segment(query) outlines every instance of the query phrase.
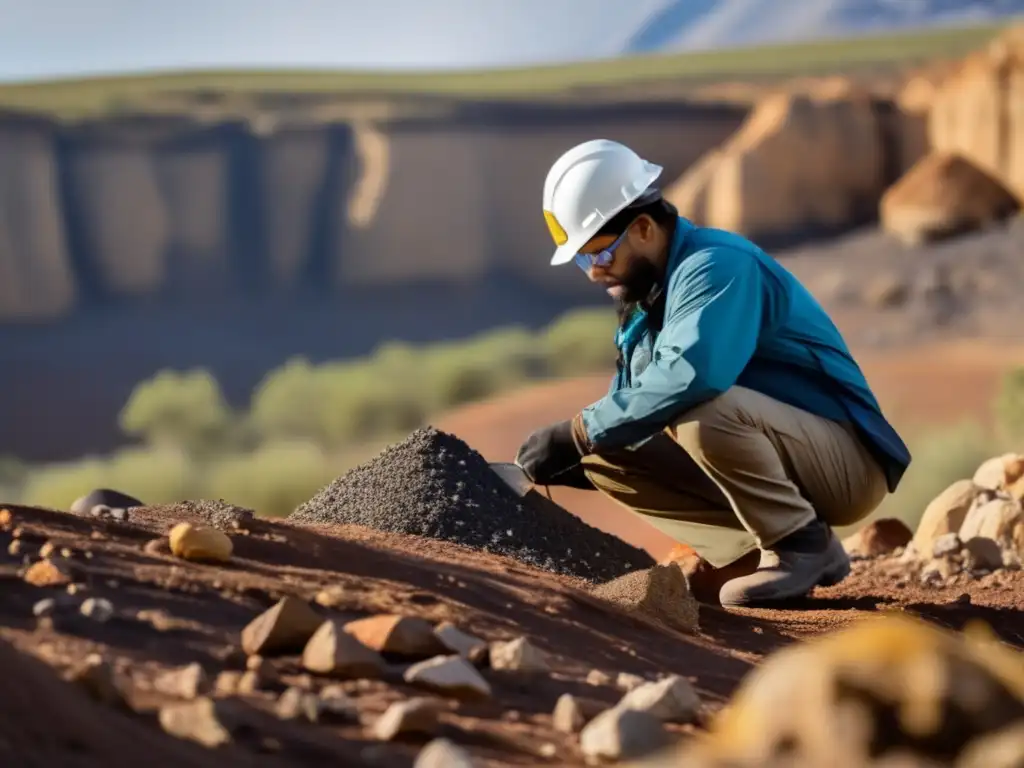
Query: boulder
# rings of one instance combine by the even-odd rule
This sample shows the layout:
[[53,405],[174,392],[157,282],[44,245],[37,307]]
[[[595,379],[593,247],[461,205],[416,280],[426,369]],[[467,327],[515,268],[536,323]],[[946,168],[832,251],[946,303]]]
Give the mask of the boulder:
[[983,490],[971,481],[966,479],[954,482],[926,507],[913,538],[914,549],[924,557],[931,557],[934,542],[945,534],[958,533],[974,501]]
[[703,158],[666,191],[666,197],[678,207],[681,214],[699,224],[733,230],[749,236],[788,235],[808,230],[840,228],[865,217],[885,190],[885,150],[875,109],[871,97],[847,87],[823,89],[807,94],[776,93],[760,101],[739,131],[718,149]]
[[1024,455],[1012,452],[989,459],[979,466],[973,478],[973,482],[980,487],[993,490],[1008,490],[1024,477]]
[[1015,539],[1017,527],[1024,528],[1024,508],[1016,499],[996,498],[984,504],[976,506],[969,511],[961,527],[959,534],[961,540],[966,542],[975,537],[987,538],[993,540],[1005,549],[1016,549]]
[[779,650],[745,677],[730,704],[713,723],[708,738],[684,745],[679,753],[653,765],[773,765],[783,743],[788,765],[834,765],[836,755],[843,755],[842,765],[876,765],[875,756],[901,754],[937,765],[961,765],[957,760],[979,741],[1024,719],[1024,666],[1020,652],[1004,645],[987,631],[948,632],[922,620],[897,614],[855,623],[824,636]]
[[939,87],[934,97],[929,117],[929,139],[933,148],[939,152],[958,153],[999,180],[1017,195],[1024,193],[1024,89],[1024,38],[1020,28],[1015,28],[996,39],[987,47],[965,58],[960,65]]
[[999,180],[959,154],[933,152],[921,160],[883,195],[880,205],[880,216],[882,227],[908,245],[916,245],[979,229],[1003,220],[1019,211],[1021,202]]

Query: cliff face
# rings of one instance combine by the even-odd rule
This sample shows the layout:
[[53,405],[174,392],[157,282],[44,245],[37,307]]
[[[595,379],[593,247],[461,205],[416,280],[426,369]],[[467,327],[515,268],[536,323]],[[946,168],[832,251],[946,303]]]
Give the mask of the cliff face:
[[597,136],[619,139],[666,166],[668,178],[682,171],[703,151],[727,138],[743,117],[742,110],[678,104],[566,108],[529,105],[479,105],[436,117],[344,121],[266,129],[236,121],[210,125],[179,117],[141,117],[64,126],[17,118],[0,119],[0,163],[2,178],[0,254],[0,320],[35,322],[66,318],[98,301],[112,299],[174,301],[183,297],[289,293],[310,286],[332,285],[342,289],[432,281],[472,283],[496,268],[530,281],[569,288],[580,283],[547,268],[548,239],[539,215],[539,191],[549,163],[573,143]]
[[428,342],[514,322],[536,327],[576,304],[607,301],[574,270],[548,266],[552,246],[540,213],[540,193],[548,167],[568,146],[597,136],[618,139],[666,167],[666,183],[734,132],[746,116],[746,109],[670,102],[609,105],[475,104],[382,118],[357,113],[345,118],[298,121],[279,105],[273,121],[149,115],[67,124],[0,114],[0,348],[15,375],[0,379],[0,450],[32,458],[61,458],[109,448],[120,441],[115,416],[134,384],[164,367],[206,366],[222,381],[230,398],[240,405],[265,372],[299,353],[320,360],[367,353],[386,338]]

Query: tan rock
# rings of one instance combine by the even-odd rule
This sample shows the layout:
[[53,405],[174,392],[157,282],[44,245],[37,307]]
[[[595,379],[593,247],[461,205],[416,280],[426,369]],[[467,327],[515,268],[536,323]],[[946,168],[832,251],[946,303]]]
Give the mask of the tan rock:
[[490,647],[490,664],[493,669],[529,673],[541,673],[551,671],[546,654],[531,644],[527,638],[521,637],[513,640],[493,643]]
[[173,554],[184,559],[201,562],[226,562],[230,560],[233,549],[233,545],[230,538],[224,532],[212,527],[194,525],[190,523],[184,522],[174,526],[169,534],[170,547]]
[[237,693],[242,679],[243,673],[236,670],[226,670],[219,673],[216,678],[213,687],[213,692],[215,696],[230,696]]
[[332,620],[324,621],[309,639],[302,653],[302,666],[309,671],[328,675],[353,678],[378,676],[386,666],[384,659],[375,651],[361,643],[355,636],[346,632],[341,624]]
[[843,541],[844,548],[852,556],[871,558],[887,555],[899,548],[904,547],[911,541],[913,534],[904,522],[890,517],[874,520],[861,528]]
[[208,687],[208,678],[202,666],[198,663],[192,663],[183,667],[168,671],[157,676],[154,680],[154,689],[167,695],[188,700],[192,700],[205,693]]
[[958,533],[971,506],[982,489],[971,481],[966,479],[957,481],[949,486],[926,507],[914,535],[913,542],[916,550],[924,557],[930,557],[934,541],[943,534]]
[[[945,631],[925,621],[903,615],[892,615],[855,623],[820,638],[782,648],[745,677],[728,707],[714,721],[707,745],[716,759],[754,765],[769,761],[783,737],[794,747],[789,756],[799,765],[828,765],[836,754],[843,755],[849,765],[870,764],[872,755],[913,751],[915,745],[928,741],[940,754],[957,755],[971,739],[1024,715],[1024,666],[1019,652],[1003,645],[987,633]],[[852,700],[842,692],[853,688],[859,693]],[[963,710],[973,713],[967,721],[961,716]]]
[[631,691],[649,682],[642,676],[626,672],[620,672],[616,677],[615,684],[618,689],[625,691]]
[[418,697],[403,701],[395,702],[374,722],[373,733],[378,740],[390,741],[400,734],[413,733],[433,734],[437,727],[438,715],[443,708],[442,702],[436,699]]
[[989,502],[972,508],[968,513],[959,531],[961,540],[966,541],[976,537],[992,539],[1002,548],[1015,548],[1014,532],[1017,525],[1024,525],[1024,508],[1020,502],[1012,498],[996,498]]
[[98,654],[94,653],[88,655],[82,662],[73,666],[67,674],[68,681],[81,687],[90,697],[107,706],[122,707],[125,703],[124,694],[114,674],[112,665]]
[[676,675],[670,675],[661,681],[646,683],[628,692],[620,701],[617,706],[646,712],[665,722],[692,723],[698,719],[701,703],[700,698],[693,686],[686,680]]
[[487,649],[488,645],[485,641],[461,630],[451,622],[442,622],[434,628],[434,633],[448,651],[457,653],[465,658],[470,659]]
[[426,687],[454,697],[477,698],[487,698],[491,696],[491,686],[470,663],[458,656],[440,656],[411,665],[404,674],[404,680],[408,683]]
[[317,695],[303,690],[295,686],[291,686],[282,693],[275,706],[275,712],[280,719],[287,720],[303,719],[314,723],[319,721],[320,713],[320,702]]
[[363,645],[380,653],[392,654],[403,657],[420,659],[444,653],[447,649],[434,633],[434,628],[430,623],[419,617],[394,615],[379,615],[349,622],[344,625],[344,630],[360,641]]
[[214,748],[228,743],[233,739],[230,730],[222,720],[222,713],[219,708],[224,702],[204,697],[191,702],[168,705],[161,708],[158,717],[159,722],[164,731],[175,737],[196,742],[207,748]]
[[957,759],[956,768],[1019,768],[1024,750],[1024,723],[1016,723],[990,734],[984,735],[974,740]]
[[412,768],[473,768],[476,764],[465,750],[449,740],[444,738],[438,738],[428,743],[418,754]]
[[995,178],[959,155],[933,152],[921,160],[896,183],[886,191],[880,202],[880,218],[882,227],[908,245],[916,245],[983,228],[1002,221],[1020,210],[1020,201]]
[[241,643],[243,651],[248,655],[268,655],[301,651],[308,641],[324,621],[323,617],[303,601],[291,596],[286,596],[254,619],[241,632]]
[[1024,476],[1024,455],[1011,452],[988,459],[979,466],[973,478],[973,482],[980,487],[993,490],[1004,490]]
[[656,565],[648,569],[632,572],[594,588],[592,595],[616,604],[624,609],[641,613],[680,631],[692,633],[699,628],[699,605],[690,590],[685,576],[678,563],[673,562],[666,565]]
[[561,695],[557,701],[552,714],[553,727],[557,730],[564,733],[575,733],[580,731],[586,723],[608,708],[602,702],[566,693]]
[[610,675],[603,671],[598,669],[591,669],[588,673],[585,679],[588,684],[596,687],[610,685],[612,681],[612,679]]
[[84,616],[100,623],[104,623],[110,620],[114,616],[115,610],[113,605],[110,601],[103,598],[89,597],[83,601],[80,607],[80,613]]
[[344,604],[347,596],[343,588],[337,585],[333,585],[319,591],[313,600],[319,605],[330,608],[336,608]]
[[24,582],[39,587],[65,586],[73,581],[71,568],[62,562],[45,559],[32,564],[26,571],[24,575]]
[[661,722],[651,714],[637,710],[615,707],[600,714],[584,727],[580,734],[580,749],[588,764],[599,764],[607,762],[638,759],[661,750],[671,742]]
[[847,86],[841,89],[821,89],[809,94],[775,93],[760,100],[742,127],[722,146],[695,164],[681,179],[666,189],[666,198],[680,206],[680,212],[707,226],[723,228],[755,237],[846,225],[865,216],[865,203],[876,202],[885,187],[883,135],[870,97]]

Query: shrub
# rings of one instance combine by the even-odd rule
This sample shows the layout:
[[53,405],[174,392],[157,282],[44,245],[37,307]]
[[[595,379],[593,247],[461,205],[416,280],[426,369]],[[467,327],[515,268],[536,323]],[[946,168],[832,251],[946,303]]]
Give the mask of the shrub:
[[181,373],[165,369],[151,379],[142,382],[135,387],[119,417],[120,426],[126,434],[143,438],[146,443],[155,446],[169,446],[196,453],[209,453],[223,450],[232,439],[233,416],[215,379],[206,370],[194,370]]
[[75,462],[54,464],[36,468],[28,477],[21,492],[21,501],[26,504],[67,510],[74,500],[96,488],[110,487],[131,495],[148,504],[168,503],[194,497],[200,486],[198,470],[191,458],[181,451],[170,447],[157,448],[131,448],[122,450],[105,459],[93,457]]
[[213,466],[205,479],[204,494],[210,498],[222,498],[236,504],[254,509],[259,515],[286,516],[299,504],[312,496],[336,476],[332,461],[319,445],[306,441],[279,441],[263,445],[251,453],[224,458]]
[[616,353],[614,342],[617,319],[613,309],[583,309],[567,313],[549,326],[541,335],[541,346],[544,351],[551,373],[560,376],[569,376],[614,370]]

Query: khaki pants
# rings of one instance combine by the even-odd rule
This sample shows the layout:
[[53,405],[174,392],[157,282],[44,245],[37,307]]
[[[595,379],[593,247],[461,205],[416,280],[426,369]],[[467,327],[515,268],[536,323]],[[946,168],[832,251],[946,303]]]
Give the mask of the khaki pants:
[[585,472],[595,487],[677,541],[690,545],[715,568],[730,564],[757,547],[766,548],[818,517],[832,526],[845,526],[861,520],[876,508],[888,491],[883,472],[848,425],[827,420],[745,388],[737,386],[687,412],[684,417],[636,449],[585,457]]

